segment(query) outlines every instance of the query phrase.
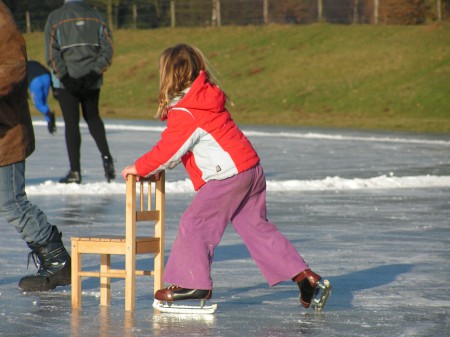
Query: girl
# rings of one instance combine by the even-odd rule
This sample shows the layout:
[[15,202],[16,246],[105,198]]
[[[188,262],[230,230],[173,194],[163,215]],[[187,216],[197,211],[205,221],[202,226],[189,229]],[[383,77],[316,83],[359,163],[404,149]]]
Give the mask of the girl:
[[158,119],[167,120],[167,128],[163,131],[160,141],[148,152],[136,160],[134,165],[126,167],[122,172],[124,179],[129,174],[146,177],[183,162],[197,193],[191,204],[181,217],[178,232],[165,270],[164,281],[174,285],[157,291],[155,295],[156,299],[169,302],[180,300],[195,299],[206,300],[211,298],[213,285],[210,273],[214,250],[219,243],[229,221],[243,240],[270,287],[290,278],[299,285],[301,305],[308,308],[318,288],[320,276],[313,272],[291,244],[266,217],[266,183],[259,157],[249,141],[233,121],[225,106],[226,96],[215,83],[208,69],[205,58],[199,50],[186,44],[179,44],[164,51],[159,58],[160,76]]

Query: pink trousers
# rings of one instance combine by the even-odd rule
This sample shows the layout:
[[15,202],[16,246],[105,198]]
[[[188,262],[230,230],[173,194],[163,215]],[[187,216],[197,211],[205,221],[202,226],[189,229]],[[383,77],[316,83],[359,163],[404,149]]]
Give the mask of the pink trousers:
[[190,289],[212,289],[213,284],[210,274],[214,250],[219,243],[227,226],[231,222],[236,232],[240,235],[257,265],[270,286],[290,279],[309,267],[293,246],[266,217],[266,183],[262,167],[258,165],[253,168],[228,179],[209,181],[198,191],[191,204],[181,217],[177,236],[174,242],[166,267],[164,275],[164,281],[171,284]]

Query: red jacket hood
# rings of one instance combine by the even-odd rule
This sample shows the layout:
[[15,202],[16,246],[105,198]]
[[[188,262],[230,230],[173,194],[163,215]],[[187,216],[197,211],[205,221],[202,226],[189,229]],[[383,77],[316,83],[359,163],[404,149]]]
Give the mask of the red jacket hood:
[[[210,82],[204,71],[201,71],[199,75],[195,80],[186,95],[179,101],[168,109],[180,106],[187,109],[192,109],[201,111],[203,110],[209,113],[220,113],[225,110],[226,96],[220,88]],[[167,114],[165,114],[163,119],[167,119]]]

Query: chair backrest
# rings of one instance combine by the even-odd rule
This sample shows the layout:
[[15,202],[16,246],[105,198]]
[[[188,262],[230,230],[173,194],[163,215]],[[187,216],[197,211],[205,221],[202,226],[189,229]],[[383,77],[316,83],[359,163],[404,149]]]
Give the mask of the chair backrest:
[[130,175],[127,176],[126,191],[126,241],[130,240],[134,242],[136,238],[136,222],[154,221],[154,232],[153,236],[157,238],[164,239],[165,190],[165,172],[161,171],[157,180],[152,176],[145,178],[140,177],[138,182],[136,176]]

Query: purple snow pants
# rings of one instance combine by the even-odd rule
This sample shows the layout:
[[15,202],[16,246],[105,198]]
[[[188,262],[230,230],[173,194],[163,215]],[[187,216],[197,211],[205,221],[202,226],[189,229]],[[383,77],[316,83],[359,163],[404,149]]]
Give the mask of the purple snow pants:
[[227,179],[209,181],[198,191],[191,204],[181,217],[177,237],[174,242],[166,267],[164,275],[164,281],[171,284],[190,289],[212,289],[213,284],[210,273],[214,249],[219,243],[227,226],[231,222],[236,232],[240,235],[260,270],[270,286],[290,279],[309,267],[293,246],[266,217],[266,183],[262,167],[258,165],[253,168]]

